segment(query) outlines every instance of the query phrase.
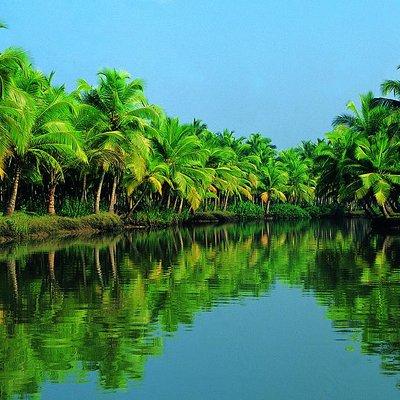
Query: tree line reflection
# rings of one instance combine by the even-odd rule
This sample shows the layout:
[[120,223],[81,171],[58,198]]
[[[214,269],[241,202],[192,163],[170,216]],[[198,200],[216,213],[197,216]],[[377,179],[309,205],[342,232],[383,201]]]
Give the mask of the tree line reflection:
[[128,234],[110,238],[73,239],[62,243],[52,242],[3,247],[0,252],[0,397],[6,399],[16,395],[26,396],[39,393],[44,381],[61,382],[72,377],[81,383],[87,380],[91,371],[97,371],[101,387],[109,389],[124,388],[130,380],[141,379],[147,358],[162,354],[164,336],[173,334],[182,325],[191,326],[197,313],[210,310],[221,303],[234,301],[245,296],[257,297],[268,293],[278,281],[311,292],[325,308],[336,330],[356,333],[354,339],[360,341],[362,352],[381,356],[383,373],[397,373],[400,369],[400,269],[400,237],[373,235],[364,221],[350,220],[336,223],[329,222],[230,226],[190,228]]

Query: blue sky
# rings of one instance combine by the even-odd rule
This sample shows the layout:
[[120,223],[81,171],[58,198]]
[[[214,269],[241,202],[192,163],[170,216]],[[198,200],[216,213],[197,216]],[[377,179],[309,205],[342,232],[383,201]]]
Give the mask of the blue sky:
[[0,19],[9,24],[10,30],[0,32],[0,49],[13,45],[22,46],[30,53],[37,67],[47,72],[55,69],[57,82],[66,83],[70,89],[81,76],[94,84],[98,69],[107,66],[127,70],[145,80],[149,100],[160,105],[171,115],[180,116],[183,121],[189,121],[194,117],[204,120],[212,130],[230,129],[243,136],[258,131],[271,138],[281,148],[297,144],[301,140],[322,136],[330,127],[330,123],[335,115],[344,111],[346,102],[369,90],[379,93],[379,85],[383,79],[400,77],[396,67],[400,62],[400,1],[391,0],[372,1],[350,0],[288,0],[284,1],[248,0],[47,0],[2,1],[0,8]]

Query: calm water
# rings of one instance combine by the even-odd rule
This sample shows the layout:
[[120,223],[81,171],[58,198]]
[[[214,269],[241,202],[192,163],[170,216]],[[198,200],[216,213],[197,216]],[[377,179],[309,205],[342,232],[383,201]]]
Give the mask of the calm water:
[[0,247],[0,398],[84,399],[286,399],[400,399],[400,237],[371,234],[367,223],[362,221],[333,222],[208,227],[133,234],[117,237]]

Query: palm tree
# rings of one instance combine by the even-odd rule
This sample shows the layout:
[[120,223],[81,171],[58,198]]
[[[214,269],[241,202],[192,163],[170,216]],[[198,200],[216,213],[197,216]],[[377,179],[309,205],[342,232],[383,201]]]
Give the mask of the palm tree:
[[143,133],[153,129],[152,122],[160,116],[160,110],[148,103],[144,95],[144,89],[143,82],[138,79],[132,80],[128,73],[111,69],[104,69],[98,73],[99,81],[97,87],[92,87],[82,80],[78,82],[77,92],[81,101],[97,109],[101,115],[103,124],[100,135],[96,135],[95,141],[97,148],[115,155],[106,159],[98,158],[101,174],[96,193],[95,212],[99,212],[102,188],[106,172],[110,170],[113,177],[112,189],[110,199],[109,211],[113,213],[116,202],[116,192],[118,181],[124,170],[124,159],[127,153],[135,157],[135,161],[144,168],[149,149],[149,143]]
[[372,92],[368,92],[367,94],[360,96],[361,109],[358,109],[354,102],[350,101],[347,105],[347,109],[352,112],[349,114],[343,114],[334,118],[332,125],[335,127],[340,125],[344,125],[350,128],[355,132],[363,134],[365,136],[373,135],[378,132],[385,123],[385,119],[390,115],[391,111],[386,107],[382,105],[376,105],[375,98]]
[[356,151],[356,157],[360,164],[360,169],[364,171],[360,176],[362,185],[356,192],[357,198],[363,198],[372,193],[377,203],[381,208],[385,216],[389,217],[392,212],[388,203],[395,187],[400,185],[400,177],[399,148],[400,144],[397,140],[391,141],[385,131],[382,130],[372,137],[360,139]]
[[259,157],[262,163],[268,162],[269,159],[276,156],[276,146],[272,145],[271,139],[263,136],[259,133],[254,133],[249,136],[246,142],[249,146],[249,154],[255,155]]
[[326,135],[327,140],[319,143],[315,150],[315,169],[319,170],[319,175],[317,187],[317,194],[318,198],[324,201],[330,199],[337,203],[345,203],[353,201],[355,192],[359,187],[359,182],[358,173],[354,166],[355,155],[355,151],[357,144],[357,140],[364,136],[362,134],[354,131],[346,125],[339,125]]
[[208,152],[202,145],[201,141],[193,132],[193,128],[188,125],[181,125],[178,119],[173,119],[167,118],[162,121],[158,130],[151,138],[153,147],[156,157],[168,166],[170,175],[169,180],[172,184],[169,189],[177,195],[176,199],[180,198],[180,203],[177,211],[182,212],[184,199],[186,199],[194,210],[198,208],[201,202],[202,196],[202,188],[208,188],[211,183],[213,170],[204,167]]
[[261,179],[263,191],[260,196],[262,203],[266,205],[265,211],[268,215],[271,202],[275,200],[286,201],[286,195],[284,194],[288,180],[288,174],[285,170],[284,166],[281,162],[271,158],[266,165],[262,167],[261,171],[262,177]]
[[[29,68],[30,63],[26,53],[22,49],[16,48],[8,48],[0,53],[0,98],[3,99],[5,98],[7,91],[10,87],[13,77],[22,70]],[[15,85],[13,88],[15,89]]]
[[137,164],[133,158],[132,162],[128,161],[126,171],[124,178],[124,185],[127,191],[128,197],[131,199],[132,194],[141,189],[141,194],[138,198],[135,203],[131,203],[128,215],[131,215],[149,191],[154,193],[158,193],[162,196],[162,190],[165,183],[172,187],[172,182],[169,180],[170,170],[169,166],[161,160],[151,157],[147,161],[145,172],[137,168]]
[[54,194],[57,177],[62,177],[62,159],[68,157],[86,158],[81,149],[78,135],[71,125],[68,119],[69,106],[62,88],[55,89],[50,87],[48,78],[31,69],[23,71],[13,79],[14,89],[7,99],[1,102],[2,113],[0,117],[0,128],[5,137],[5,145],[0,154],[0,165],[6,160],[13,161],[14,171],[11,193],[6,211],[6,215],[12,215],[15,209],[20,179],[23,169],[27,167],[40,175],[43,168],[47,170],[53,178],[50,182],[48,209],[50,213],[54,213]]
[[309,202],[314,198],[315,184],[309,173],[309,166],[302,159],[299,152],[294,149],[291,149],[280,152],[279,159],[287,172],[288,176],[288,180],[286,186],[287,200],[294,203]]

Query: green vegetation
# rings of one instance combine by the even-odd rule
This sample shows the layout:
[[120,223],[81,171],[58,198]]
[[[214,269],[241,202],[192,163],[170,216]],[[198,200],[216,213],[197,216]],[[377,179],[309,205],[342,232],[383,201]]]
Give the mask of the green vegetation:
[[[81,78],[72,92],[52,83],[53,73],[48,76],[34,68],[25,52],[17,48],[7,48],[0,55],[0,205],[9,217],[16,210],[76,217],[106,211],[124,216],[129,220],[151,224],[179,222],[196,213],[235,213],[241,219],[269,216],[289,218],[328,215],[327,211],[340,208],[344,212],[356,212],[360,210],[371,216],[396,216],[399,211],[400,175],[399,137],[400,133],[400,100],[373,97],[372,92],[362,96],[360,109],[352,101],[347,105],[350,113],[335,117],[332,131],[315,143],[308,141],[295,148],[277,151],[270,139],[254,132],[247,138],[234,136],[234,131],[212,132],[199,119],[184,125],[176,118],[167,117],[161,107],[148,103],[142,80],[133,78],[126,72],[107,68],[98,72],[98,83],[93,86]],[[383,94],[399,95],[400,81],[385,81],[382,85]]]
[[124,226],[120,217],[115,214],[105,213],[93,214],[78,218],[74,218],[54,216],[43,216],[29,215],[19,212],[15,212],[12,216],[0,217],[0,237],[5,238],[26,238],[31,236],[48,237],[55,234],[66,233],[82,233],[105,232],[115,232],[122,229]]

